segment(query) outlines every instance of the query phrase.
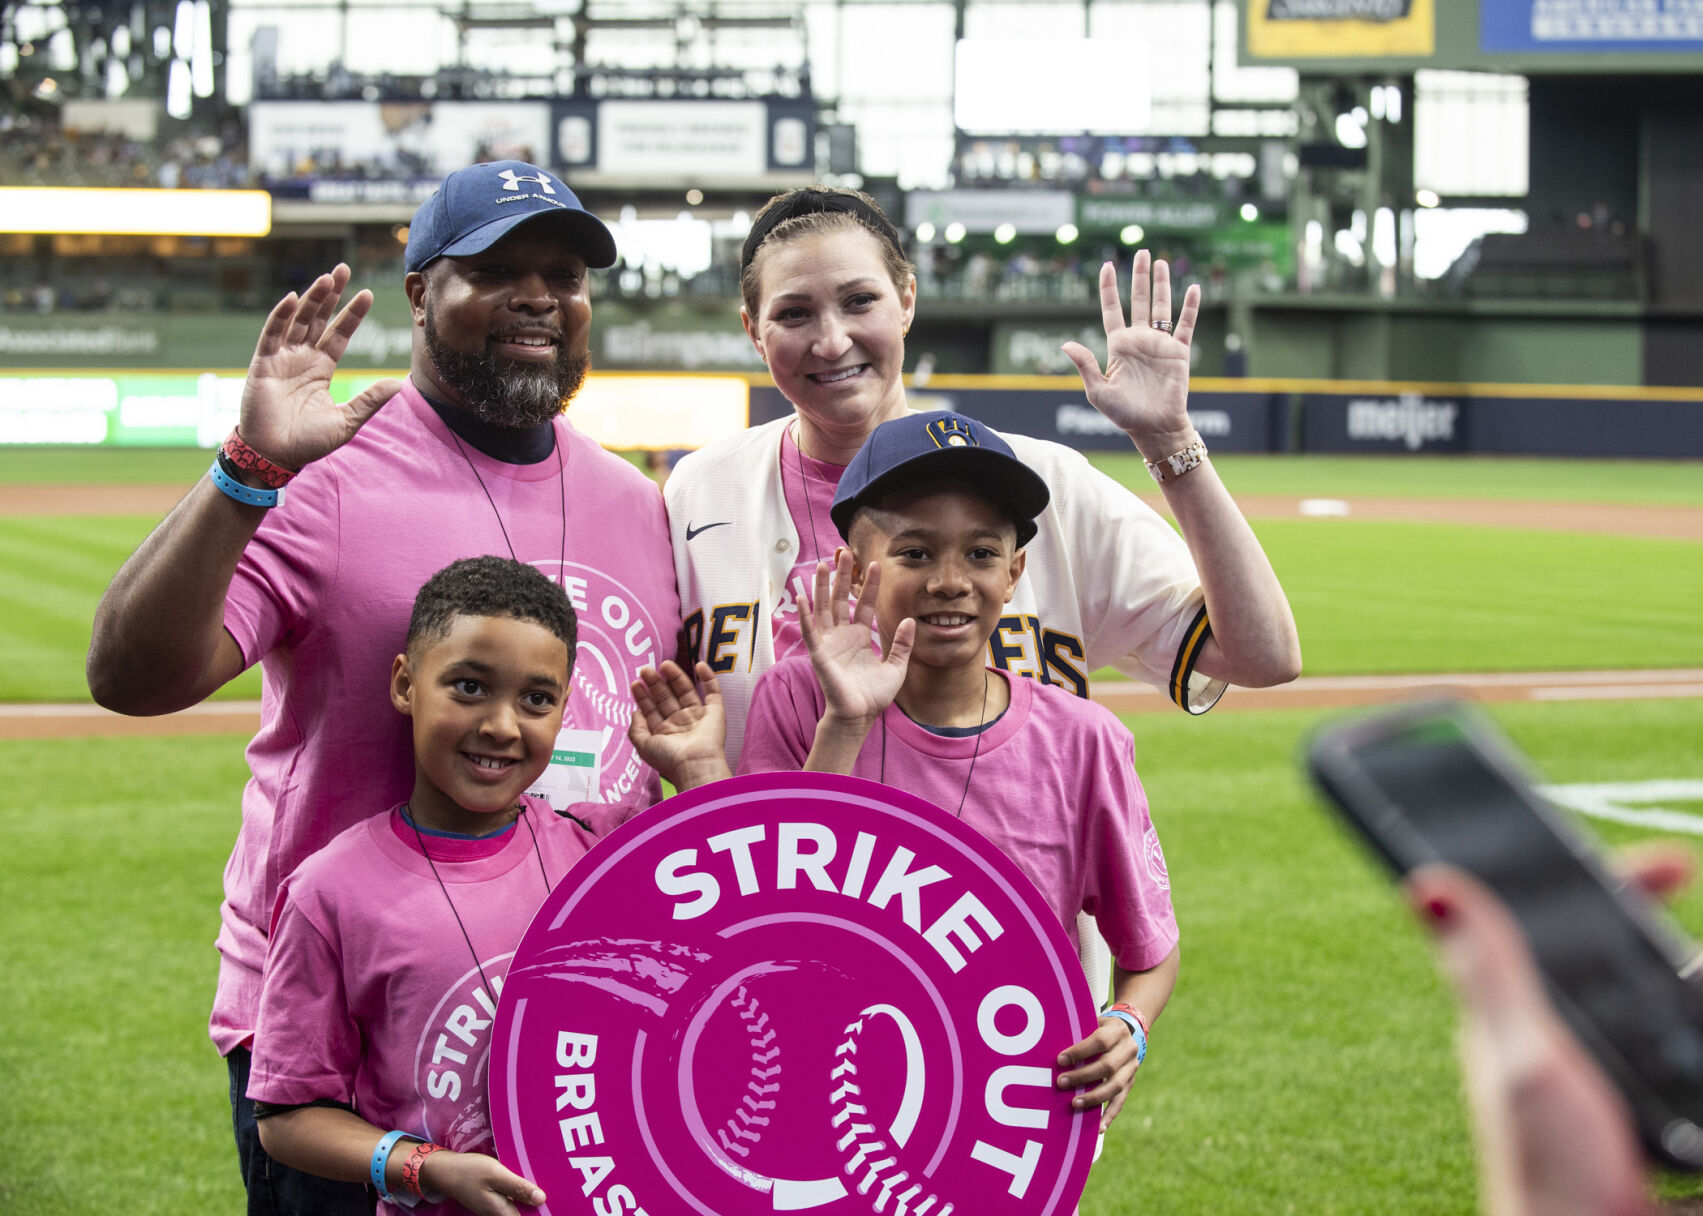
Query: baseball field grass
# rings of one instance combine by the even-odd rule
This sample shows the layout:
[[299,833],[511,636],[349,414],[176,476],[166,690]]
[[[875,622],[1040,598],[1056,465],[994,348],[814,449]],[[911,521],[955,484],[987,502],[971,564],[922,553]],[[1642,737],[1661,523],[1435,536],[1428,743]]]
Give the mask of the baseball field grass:
[[[1703,666],[1703,630],[1696,627],[1703,598],[1703,544],[1676,540],[1388,521],[1283,519],[1255,521],[1255,527],[1284,584],[1301,627],[1308,674],[1481,671]],[[115,569],[157,521],[135,517],[0,516],[0,567],[8,573],[0,592],[0,701],[87,701],[83,667],[95,605]],[[216,695],[250,700],[259,696],[259,672],[251,669]]]
[[[1314,712],[1132,717],[1138,759],[1167,851],[1185,950],[1181,982],[1082,1206],[1088,1215],[1303,1212],[1360,1216],[1471,1212],[1476,1182],[1452,1049],[1452,1004],[1433,974],[1425,941],[1379,871],[1314,802],[1295,766],[1301,739],[1326,715]],[[240,737],[214,737],[0,742],[0,780],[8,791],[0,880],[7,930],[0,998],[0,1079],[8,1117],[0,1121],[0,1209],[21,1216],[117,1212],[183,1215],[238,1211],[241,1192],[228,1139],[224,1068],[204,1036],[213,981],[219,874],[236,827],[233,793],[243,778]],[[1494,713],[1555,781],[1699,776],[1696,700],[1497,706]],[[1691,931],[1703,934],[1703,894],[1693,893],[1675,911]],[[1603,833],[1618,842],[1643,833],[1615,826]]]
[[[1415,1216],[1475,1210],[1475,1167],[1452,1048],[1453,1010],[1421,935],[1379,871],[1319,808],[1298,772],[1296,752],[1322,712],[1218,713],[1192,720],[1180,714],[1131,716],[1140,769],[1169,860],[1183,943],[1182,981],[1082,1205],[1088,1215],[1291,1212]],[[225,1073],[204,1032],[215,974],[220,872],[236,831],[243,738],[0,740],[0,825],[10,838],[0,863],[0,1211],[25,1216],[72,1216],[112,1211],[199,1216],[241,1210],[241,1190],[229,1137]],[[1471,526],[1292,517],[1257,524],[1295,606],[1311,673],[1703,666],[1703,543]],[[80,666],[95,598],[154,517],[0,516],[0,700],[85,700]],[[1245,494],[1491,498],[1618,503],[1703,504],[1699,466],[1636,462],[1222,459],[1231,488]],[[1703,780],[1703,698],[1498,705],[1492,711],[1554,781]],[[0,484],[76,480],[186,484],[205,470],[204,453],[27,453],[0,452]],[[1703,936],[1703,890],[1675,905],[1681,924]],[[1596,825],[1613,844],[1643,837],[1642,828]],[[1668,1178],[1670,1193],[1703,1193],[1703,1181]],[[1114,471],[1141,486],[1146,472],[1128,460]]]
[[[1703,601],[1703,545],[1679,540],[1366,519],[1286,518],[1255,521],[1300,620],[1309,674],[1522,670],[1703,665],[1703,630],[1697,630],[1695,605]],[[0,701],[86,701],[82,669],[95,604],[111,575],[158,520],[153,516],[0,515],[0,697]],[[1703,506],[1703,475],[1682,462],[1299,458],[1231,457],[1218,462],[1235,492],[1297,496],[1490,496],[1490,489],[1517,487],[1528,500]],[[205,453],[164,449],[119,451],[46,449],[25,454],[0,448],[0,484],[30,484],[70,478],[108,484],[186,484],[204,473]],[[1095,460],[1133,486],[1150,487],[1146,472],[1133,458],[1097,456]],[[258,672],[248,672],[217,695],[242,700],[259,696]]]

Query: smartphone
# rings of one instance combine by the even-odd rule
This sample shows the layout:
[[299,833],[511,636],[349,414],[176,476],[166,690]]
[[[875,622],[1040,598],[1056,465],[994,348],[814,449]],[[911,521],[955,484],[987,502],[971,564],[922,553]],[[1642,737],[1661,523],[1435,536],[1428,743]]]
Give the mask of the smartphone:
[[1668,1165],[1703,1171],[1703,994],[1692,977],[1698,949],[1655,903],[1611,874],[1594,840],[1541,796],[1525,758],[1482,711],[1459,700],[1417,701],[1326,727],[1313,736],[1306,753],[1310,774],[1331,803],[1398,876],[1426,862],[1446,862],[1474,875],[1506,903],[1524,933],[1557,1011],[1626,1097],[1649,1151]]

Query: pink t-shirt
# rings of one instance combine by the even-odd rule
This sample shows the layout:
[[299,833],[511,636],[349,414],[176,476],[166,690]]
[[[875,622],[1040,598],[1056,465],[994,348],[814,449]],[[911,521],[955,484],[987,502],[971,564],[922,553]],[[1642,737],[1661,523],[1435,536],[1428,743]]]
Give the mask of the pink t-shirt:
[[[460,1151],[494,1153],[487,1098],[490,1027],[510,958],[548,892],[584,854],[594,839],[572,822],[537,803],[509,832],[481,840],[416,835],[396,808],[357,823],[300,866],[280,891],[266,966],[248,1095],[261,1103],[295,1105],[325,1099],[352,1104],[361,1117],[384,1129],[400,1129]],[[423,1204],[414,1213],[461,1210]]]
[[794,440],[791,426],[783,433],[780,452],[781,480],[787,506],[798,535],[800,555],[787,579],[787,595],[771,615],[776,660],[806,653],[798,620],[799,593],[813,594],[816,567],[819,559],[833,565],[837,548],[845,544],[829,514],[845,466],[829,464],[804,456]]
[[[1059,688],[989,669],[1010,686],[1010,707],[979,736],[943,737],[926,730],[890,704],[861,749],[852,774],[904,789],[953,812],[962,804],[962,818],[994,843],[1033,881],[1078,948],[1077,912],[1092,915],[1118,963],[1130,971],[1144,971],[1160,963],[1179,941],[1165,861],[1133,763],[1133,738],[1108,710]],[[739,767],[740,773],[801,770],[826,704],[807,657],[778,662],[757,680]]]
[[657,777],[638,760],[625,736],[631,705],[628,687],[639,666],[676,655],[679,615],[664,507],[654,482],[559,419],[556,425],[558,454],[533,465],[507,465],[461,444],[409,384],[341,449],[303,469],[247,547],[232,582],[223,620],[248,661],[263,664],[262,725],[246,752],[252,775],[243,794],[243,822],[225,874],[220,976],[211,1033],[222,1054],[243,1043],[253,1028],[268,924],[279,885],[297,866],[371,808],[400,802],[413,786],[409,726],[387,699],[391,661],[404,644],[413,598],[426,578],[458,557],[510,553],[563,581],[579,615],[579,646],[565,724],[583,731],[582,750],[599,749],[599,795],[614,819],[661,796]]

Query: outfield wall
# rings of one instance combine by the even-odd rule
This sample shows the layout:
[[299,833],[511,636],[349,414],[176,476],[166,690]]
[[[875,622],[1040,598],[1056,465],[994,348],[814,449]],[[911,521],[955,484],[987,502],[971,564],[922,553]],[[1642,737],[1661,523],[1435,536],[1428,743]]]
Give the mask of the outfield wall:
[[[1328,380],[1196,378],[1190,392],[1190,416],[1210,448],[1220,452],[1416,453],[1703,458],[1703,389],[1447,384]],[[20,369],[0,373],[0,445],[80,444],[106,446],[212,446],[233,426],[243,385],[241,370]],[[611,448],[696,447],[739,429],[781,416],[791,408],[764,375],[599,372],[592,375],[575,406],[580,427]],[[1003,430],[1049,439],[1083,450],[1128,450],[1128,439],[1088,404],[1076,376],[938,376],[909,390],[915,408],[957,410]],[[339,375],[332,390],[340,401],[384,375],[403,376],[396,368]]]
[[[1201,379],[1190,388],[1190,415],[1209,448],[1222,452],[1425,453],[1703,458],[1703,390],[1492,385],[1450,385],[1304,380]],[[1054,440],[1082,450],[1128,450],[1129,440],[1088,404],[1075,377],[951,377],[936,377],[908,395],[913,408],[955,409],[1003,430]],[[754,385],[751,396],[752,424],[782,415],[790,407],[772,385]]]

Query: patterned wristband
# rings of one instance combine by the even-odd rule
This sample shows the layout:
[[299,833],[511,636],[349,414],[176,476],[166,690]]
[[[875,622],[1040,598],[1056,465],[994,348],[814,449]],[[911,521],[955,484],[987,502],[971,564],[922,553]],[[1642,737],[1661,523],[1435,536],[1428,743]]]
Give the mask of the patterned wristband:
[[417,1144],[403,1166],[402,1177],[403,1186],[411,1194],[422,1199],[427,1198],[421,1184],[420,1175],[425,1160],[432,1153],[440,1150],[443,1147],[430,1141]]
[[222,493],[240,503],[267,508],[275,507],[281,501],[282,491],[278,489],[258,489],[247,485],[228,472],[224,464],[229,459],[221,450],[210,469],[210,476],[213,483]]
[[388,1161],[393,1150],[399,1141],[409,1136],[399,1129],[385,1134],[378,1143],[372,1156],[370,1168],[370,1180],[381,1199],[390,1200],[394,1198],[387,1186],[385,1179]]
[[1126,1012],[1137,1020],[1144,1034],[1146,1033],[1148,1023],[1146,1018],[1142,1015],[1141,1011],[1132,1005],[1124,1002],[1108,1004],[1103,1012],[1120,1011]]
[[1124,1003],[1118,1003],[1107,1007],[1099,1012],[1101,1018],[1109,1017],[1116,1018],[1129,1026],[1132,1037],[1136,1043],[1138,1068],[1145,1060],[1148,1044],[1148,1038],[1144,1022],[1139,1012],[1134,1007]]
[[290,470],[269,460],[250,447],[240,436],[237,429],[233,429],[222,446],[222,451],[238,469],[255,474],[270,488],[278,489],[284,486],[296,475],[296,471]]

